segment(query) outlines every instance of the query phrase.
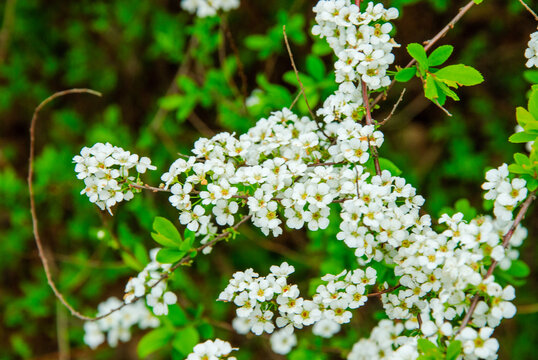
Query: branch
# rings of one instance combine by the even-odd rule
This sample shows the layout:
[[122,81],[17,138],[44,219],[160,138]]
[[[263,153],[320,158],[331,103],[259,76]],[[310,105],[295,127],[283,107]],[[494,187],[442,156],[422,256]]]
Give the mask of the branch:
[[[370,107],[368,92],[367,85],[363,80],[361,80],[362,90],[363,101],[366,111],[366,121],[367,125],[373,125],[373,122],[371,114]],[[376,174],[380,176],[381,175],[381,171],[378,156],[377,150],[376,146],[371,144],[369,140],[369,146],[373,157],[375,168]]]
[[525,8],[534,18],[537,22],[538,20],[538,15],[526,4],[523,0],[519,0],[519,1]]
[[[521,222],[525,216],[531,204],[534,200],[536,196],[536,190],[529,195],[521,207],[513,223],[508,232],[504,235],[503,240],[502,246],[506,249],[517,227]],[[460,333],[468,324],[480,298],[479,294],[475,294],[471,302],[471,305],[463,320],[461,325],[456,334],[456,335]],[[497,264],[497,260],[493,260],[485,276],[484,275],[484,280],[491,276]]]
[[398,100],[397,101],[394,105],[389,115],[382,121],[377,124],[377,125],[382,126],[387,123],[394,114],[397,108],[403,99],[403,97],[406,91],[406,88],[404,88],[401,93]]
[[[456,16],[438,33],[431,39],[424,42],[426,45],[424,48],[426,52],[439,40],[447,34],[449,30],[453,28],[454,26],[473,5],[475,5],[474,0],[471,1],[461,8]],[[397,80],[392,80],[391,84],[387,87],[386,91],[378,95],[372,103],[371,105],[372,109],[378,102],[382,100],[387,92],[393,87]],[[412,59],[404,68],[408,68],[412,66],[416,63],[416,59]]]
[[85,93],[101,97],[101,93],[90,89],[71,89],[63,91],[57,92],[40,103],[34,111],[30,127],[30,149],[28,171],[28,188],[30,200],[30,209],[31,213],[34,237],[38,250],[38,254],[41,260],[49,286],[50,286],[58,300],[70,311],[73,316],[83,320],[91,320],[91,318],[82,314],[73,308],[66,300],[62,294],[58,289],[52,278],[50,267],[44,251],[43,245],[38,230],[38,220],[35,202],[33,184],[33,177],[34,173],[33,168],[35,156],[35,129],[39,112],[49,103],[55,99],[70,94],[80,94]]
[[[162,281],[168,278],[176,269],[192,260],[191,255],[186,255],[180,260],[171,267],[167,272],[163,273],[159,279],[152,285],[147,289],[146,293],[140,296],[136,297],[129,303],[125,303],[125,302],[121,305],[105,314],[93,318],[89,318],[86,320],[93,321],[99,320],[106,317],[115,312],[120,310],[126,306],[135,302],[145,297],[150,291],[150,290],[156,286]],[[223,232],[216,237],[211,241],[193,250],[197,253],[208,247],[214,246],[218,242],[224,239],[230,235],[235,231],[243,224],[249,220],[253,215],[248,215],[242,219],[230,229]]]

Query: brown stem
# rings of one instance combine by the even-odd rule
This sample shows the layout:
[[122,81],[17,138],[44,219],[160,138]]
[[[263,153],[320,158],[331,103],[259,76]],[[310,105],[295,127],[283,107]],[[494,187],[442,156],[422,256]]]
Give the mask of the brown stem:
[[70,311],[73,316],[83,320],[91,320],[91,318],[82,314],[73,308],[67,301],[63,295],[58,289],[52,277],[50,268],[38,230],[38,218],[36,209],[33,185],[33,180],[34,172],[33,168],[35,156],[35,129],[39,112],[49,103],[55,99],[70,94],[80,94],[85,93],[97,96],[103,96],[99,92],[89,89],[70,89],[68,90],[58,92],[52,95],[39,104],[35,110],[31,121],[30,130],[30,149],[28,171],[28,188],[30,200],[30,209],[31,213],[34,237],[37,247],[39,256],[41,260],[49,286],[50,286],[58,300]]
[[538,15],[526,4],[523,0],[519,0],[519,1],[529,13],[533,16],[536,21],[538,21]]
[[380,295],[388,293],[393,291],[401,287],[403,285],[399,284],[397,285],[389,288],[378,292],[372,293],[365,295],[368,297],[380,296]]
[[[512,237],[517,227],[521,222],[525,216],[531,204],[534,200],[536,196],[536,190],[530,194],[522,205],[508,232],[504,235],[502,245],[505,248],[507,248]],[[480,298],[479,294],[475,294],[471,301],[471,305],[463,320],[461,325],[456,334],[456,335],[460,333],[468,324]],[[484,278],[485,279],[492,275],[495,268],[497,264],[497,261],[493,260]]]
[[[425,41],[426,46],[423,48],[427,51],[439,40],[446,35],[450,29],[452,29],[454,26],[463,16],[474,4],[474,0],[471,1],[461,8],[456,16],[439,32],[435,35],[432,39]],[[397,80],[392,80],[391,84],[387,87],[386,91],[378,95],[372,103],[371,106],[374,106],[385,97],[387,92],[393,87]],[[408,68],[415,64],[417,60],[413,59],[404,67]]]
[[[373,123],[371,113],[368,93],[367,84],[361,80],[362,90],[363,101],[366,111],[366,125],[372,125]],[[376,174],[380,176],[381,174],[381,170],[378,157],[377,147],[369,142],[369,146],[373,157]]]

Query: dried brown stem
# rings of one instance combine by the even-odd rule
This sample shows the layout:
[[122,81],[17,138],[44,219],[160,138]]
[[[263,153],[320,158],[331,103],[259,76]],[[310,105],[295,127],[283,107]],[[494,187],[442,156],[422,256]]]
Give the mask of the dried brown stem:
[[538,21],[538,15],[526,4],[523,0],[519,0],[519,1],[529,13],[533,16],[536,21]]
[[398,100],[397,101],[394,105],[390,113],[383,121],[378,123],[379,126],[381,126],[387,123],[394,114],[397,108],[403,99],[403,97],[406,91],[406,88],[404,88],[401,93]]
[[[373,125],[373,120],[371,115],[369,99],[367,85],[364,81],[361,80],[362,90],[363,101],[366,111],[366,125]],[[369,145],[372,155],[374,162],[375,170],[377,175],[381,175],[381,170],[378,157],[377,148],[375,145],[372,145],[369,140]]]
[[50,286],[58,300],[70,311],[73,316],[83,320],[91,320],[91,318],[82,314],[73,308],[67,301],[63,295],[58,289],[52,277],[50,268],[39,233],[38,226],[38,218],[36,209],[33,185],[33,180],[34,172],[33,168],[35,157],[35,129],[39,112],[49,103],[55,99],[70,94],[80,94],[84,93],[99,96],[103,96],[99,92],[89,89],[70,89],[55,93],[40,103],[34,111],[30,127],[30,149],[28,171],[28,188],[30,200],[30,209],[31,213],[34,237],[38,250],[38,254],[41,260],[49,286]]

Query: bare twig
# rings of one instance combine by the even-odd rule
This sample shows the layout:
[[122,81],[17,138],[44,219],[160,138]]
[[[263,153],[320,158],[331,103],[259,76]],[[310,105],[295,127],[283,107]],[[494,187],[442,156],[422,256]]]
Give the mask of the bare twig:
[[58,300],[70,311],[72,315],[80,319],[87,320],[91,320],[91,318],[82,314],[73,308],[66,300],[63,295],[58,289],[52,278],[51,271],[38,230],[38,220],[35,202],[33,184],[33,177],[34,173],[33,168],[35,156],[35,129],[39,112],[49,103],[55,99],[70,94],[80,94],[85,93],[101,97],[101,93],[90,89],[70,89],[63,91],[57,92],[40,103],[34,111],[30,128],[30,149],[28,171],[28,186],[30,201],[30,208],[32,220],[34,237],[38,250],[38,254],[41,260],[49,286],[50,286]]
[[525,8],[534,18],[537,22],[538,20],[538,15],[526,4],[523,0],[519,0],[519,1]]
[[389,115],[382,121],[377,124],[377,125],[381,126],[387,123],[394,114],[397,108],[403,99],[403,97],[406,91],[406,88],[404,88],[401,93],[398,100],[397,101],[394,105]]
[[441,105],[440,105],[438,101],[433,101],[434,104],[444,112],[447,116],[452,117],[452,114],[446,109]]
[[283,28],[283,32],[285,44],[286,46],[291,63],[293,69],[298,83],[300,87],[302,95],[312,119],[315,120],[316,118],[309,104],[305,91],[302,81],[300,79],[299,72],[296,66],[291,48],[289,44],[288,38],[286,32],[286,28],[284,24]]
[[[525,216],[531,204],[534,200],[536,196],[536,190],[530,194],[522,205],[508,232],[504,235],[503,240],[502,247],[507,248],[514,233],[518,226],[521,222]],[[470,320],[475,310],[477,305],[480,298],[479,294],[475,294],[471,301],[471,305],[463,320],[461,325],[456,334],[458,334],[466,327]],[[493,260],[484,278],[485,279],[492,275],[495,268],[497,264],[497,260]]]
[[[476,3],[472,0],[461,8],[456,16],[438,33],[431,39],[424,42],[426,52],[439,40],[447,34],[449,30],[453,28],[454,26],[473,5]],[[380,101],[385,97],[387,92],[393,87],[397,80],[393,80],[384,93],[379,94],[371,104],[372,108]],[[416,63],[416,59],[412,59],[404,68],[408,68],[412,66]]]
[[300,90],[295,98],[291,104],[289,108],[289,110],[292,110],[295,105],[301,96],[302,94],[302,90]]
[[365,295],[368,297],[380,296],[380,295],[388,293],[393,291],[401,287],[403,285],[399,284],[397,285],[384,290],[372,293]]
[[[363,101],[366,111],[366,122],[368,126],[373,124],[372,116],[371,115],[369,99],[367,85],[364,81],[361,80],[362,90]],[[375,170],[377,175],[381,175],[381,170],[379,162],[377,150],[376,146],[370,143],[369,140],[369,145],[372,155],[374,162]]]

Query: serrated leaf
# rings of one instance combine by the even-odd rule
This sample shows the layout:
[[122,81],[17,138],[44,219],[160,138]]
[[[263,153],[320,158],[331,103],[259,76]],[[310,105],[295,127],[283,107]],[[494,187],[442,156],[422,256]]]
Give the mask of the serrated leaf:
[[478,70],[466,65],[461,64],[457,64],[444,67],[435,73],[436,77],[441,80],[446,80],[450,82],[454,82],[460,85],[467,86],[471,86],[476,85],[484,81],[483,77]]
[[153,230],[157,233],[162,235],[179,246],[181,244],[182,240],[179,232],[172,222],[165,218],[161,217],[155,217],[153,224]]
[[526,143],[531,141],[535,141],[537,136],[526,132],[519,132],[514,134],[509,137],[509,141],[513,143]]
[[434,100],[439,97],[438,96],[438,92],[437,87],[435,83],[435,80],[431,74],[428,74],[426,80],[424,84],[424,90],[426,98],[427,98],[433,101]]
[[429,66],[437,66],[443,64],[449,58],[453,51],[453,46],[449,45],[442,45],[433,51],[428,57],[428,62]]
[[462,349],[462,346],[461,341],[457,340],[453,340],[449,345],[447,348],[446,359],[447,360],[456,360],[461,353]]
[[428,68],[428,59],[425,50],[423,46],[417,43],[412,43],[407,46],[407,50],[410,55],[417,61],[419,65],[419,69],[423,72]]
[[160,249],[158,253],[157,252],[156,260],[161,263],[164,264],[169,264],[174,263],[182,259],[186,253],[187,252],[183,251],[177,249],[163,248],[165,249]]
[[173,347],[181,353],[186,356],[192,352],[194,346],[198,344],[199,340],[199,335],[197,330],[193,327],[186,327],[176,332],[172,344]]
[[410,68],[406,68],[402,69],[396,73],[395,78],[396,81],[401,82],[407,82],[413,78],[416,74],[417,69],[415,68],[417,67],[412,67]]
[[516,117],[518,124],[524,128],[525,128],[526,124],[536,121],[536,120],[531,113],[522,107],[518,107],[517,109],[516,107]]
[[165,347],[168,344],[172,337],[173,333],[170,329],[166,328],[158,328],[147,333],[139,342],[137,347],[137,351],[140,358],[144,358],[161,348]]

